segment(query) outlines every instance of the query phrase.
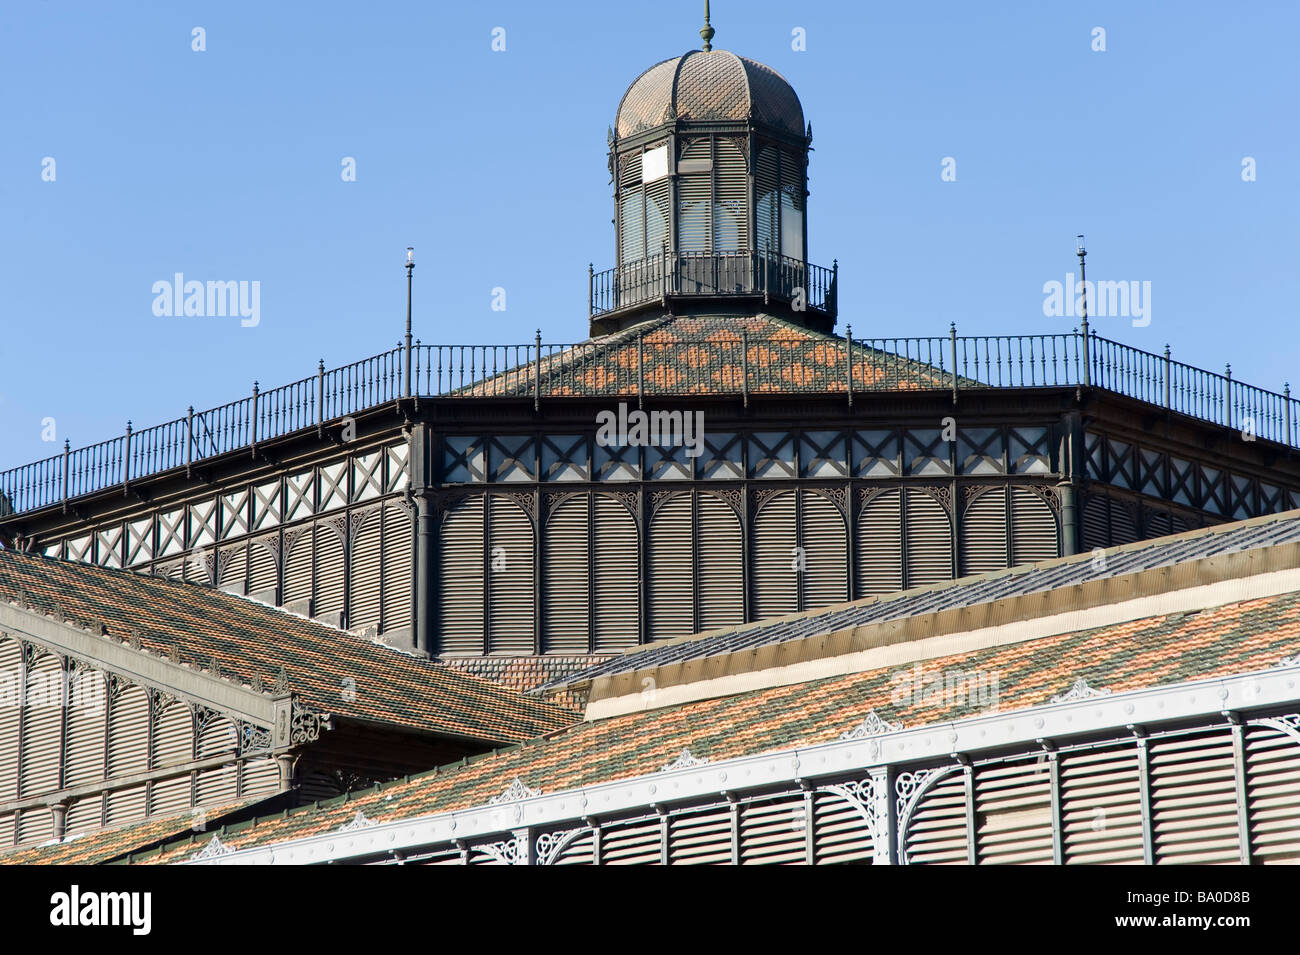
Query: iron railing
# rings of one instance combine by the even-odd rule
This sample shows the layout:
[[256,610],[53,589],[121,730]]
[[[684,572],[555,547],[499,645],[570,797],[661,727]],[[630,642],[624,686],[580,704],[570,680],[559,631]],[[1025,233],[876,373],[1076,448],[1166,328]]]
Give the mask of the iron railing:
[[773,252],[744,251],[728,252],[664,252],[595,273],[589,265],[589,315],[593,318],[673,297],[703,297],[736,296],[772,298],[834,318],[837,312],[837,262],[829,269]]
[[1150,353],[1083,331],[1062,334],[1007,336],[958,336],[954,326],[947,336],[876,338],[797,337],[786,340],[730,332],[703,340],[680,341],[667,332],[628,334],[574,344],[543,343],[539,332],[531,344],[402,346],[330,371],[320,362],[315,375],[264,393],[255,382],[251,395],[136,432],[129,421],[123,435],[76,450],[67,441],[61,453],[0,473],[0,517],[51,506],[180,468],[191,469],[197,462],[242,450],[255,455],[258,444],[335,421],[402,398],[405,363],[410,363],[412,391],[418,397],[524,397],[538,405],[543,398],[574,396],[659,396],[705,394],[847,394],[882,390],[959,391],[964,389],[1069,386],[1094,387],[1135,398],[1161,408],[1294,447],[1299,408],[1288,386],[1279,394],[1233,379],[1230,367],[1221,375],[1172,360],[1168,348],[1161,354]]

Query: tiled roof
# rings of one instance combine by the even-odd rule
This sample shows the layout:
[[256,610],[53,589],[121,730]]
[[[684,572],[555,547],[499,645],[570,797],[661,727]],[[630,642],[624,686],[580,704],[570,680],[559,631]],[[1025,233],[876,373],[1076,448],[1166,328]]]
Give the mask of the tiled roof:
[[[848,353],[845,339],[813,331],[778,317],[762,314],[747,316],[666,316],[620,332],[562,348],[540,359],[541,392],[547,396],[589,396],[654,394],[691,395],[740,394],[745,380],[750,394],[844,392]],[[952,387],[951,375],[937,366],[942,352],[919,356],[937,364],[855,344],[852,350],[854,391],[939,389]],[[483,379],[456,392],[457,396],[531,396],[535,387],[532,368],[519,367],[486,374]]]
[[174,840],[192,833],[200,833],[219,826],[242,810],[257,804],[280,799],[278,794],[272,797],[259,797],[212,808],[195,809],[68,837],[61,841],[17,848],[0,852],[0,865],[74,865],[103,864],[140,847]]
[[[587,669],[610,658],[609,654],[571,656],[480,656],[447,658],[442,662],[448,667],[492,680],[516,691],[532,690],[549,681],[562,680],[570,675]],[[586,696],[563,690],[547,697],[552,702],[581,711]]]
[[943,583],[893,595],[871,597],[819,611],[812,611],[635,649],[567,677],[552,680],[541,688],[550,691],[588,682],[592,679],[770,646],[797,639],[935,612],[970,606],[1009,597],[1049,591],[1198,559],[1300,540],[1300,510],[1128,545],[1108,552],[1104,562],[1086,554]]
[[118,641],[130,641],[136,634],[142,649],[209,671],[214,663],[223,675],[250,685],[257,676],[270,688],[283,667],[291,689],[308,706],[340,717],[383,722],[431,732],[503,743],[529,738],[572,722],[572,712],[544,701],[528,698],[495,683],[289,613],[207,587],[13,551],[0,551],[0,599],[62,617]]
[[[1123,691],[1266,669],[1300,650],[1300,593],[1287,594],[1233,603],[1198,613],[1179,613],[997,647],[935,657],[916,665],[879,669],[581,723],[541,739],[331,801],[230,827],[220,838],[238,849],[326,832],[350,821],[359,809],[369,819],[381,822],[484,804],[518,778],[525,786],[547,793],[657,772],[687,748],[694,757],[716,761],[836,740],[872,712],[910,728],[977,715],[989,710],[988,698],[949,693],[940,698],[926,690],[939,675],[979,674],[996,685],[999,712],[1045,704],[1083,677],[1092,688]],[[191,856],[203,839],[185,839],[182,844],[140,858],[143,862],[178,861]]]

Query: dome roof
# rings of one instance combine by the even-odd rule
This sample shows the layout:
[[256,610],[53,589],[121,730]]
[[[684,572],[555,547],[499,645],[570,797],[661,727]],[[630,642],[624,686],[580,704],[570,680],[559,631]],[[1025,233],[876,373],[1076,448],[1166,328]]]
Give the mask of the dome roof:
[[615,133],[620,138],[676,119],[699,120],[748,120],[751,116],[756,121],[802,137],[805,131],[802,107],[793,89],[785,79],[769,67],[724,50],[701,51],[693,50],[681,56],[658,63],[641,74],[628,89],[620,103],[615,122]]

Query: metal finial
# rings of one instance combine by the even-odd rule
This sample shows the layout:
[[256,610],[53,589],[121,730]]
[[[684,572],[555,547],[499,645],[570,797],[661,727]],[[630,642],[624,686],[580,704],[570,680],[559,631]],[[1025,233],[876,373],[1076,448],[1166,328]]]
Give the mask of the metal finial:
[[703,40],[703,45],[702,50],[708,53],[712,48],[710,42],[715,35],[715,30],[711,27],[710,22],[709,0],[705,0],[705,23],[699,32]]

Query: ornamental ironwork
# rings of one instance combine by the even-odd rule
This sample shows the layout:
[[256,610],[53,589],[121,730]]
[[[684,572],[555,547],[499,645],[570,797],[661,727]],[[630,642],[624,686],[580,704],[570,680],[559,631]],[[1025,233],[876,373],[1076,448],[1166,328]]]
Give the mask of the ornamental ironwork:
[[318,740],[322,731],[332,729],[330,715],[315,710],[294,699],[292,705],[290,740],[291,745],[298,745]]
[[1074,682],[1071,687],[1066,693],[1054,695],[1051,699],[1050,703],[1062,703],[1073,702],[1109,696],[1112,690],[1105,688],[1092,688],[1084,677],[1079,677]]
[[238,851],[237,847],[233,845],[227,845],[220,840],[219,835],[214,833],[210,841],[201,849],[190,856],[190,861],[199,861],[228,855]]
[[338,827],[337,832],[345,832],[369,828],[380,824],[377,820],[373,820],[367,817],[362,810],[358,809],[353,818],[348,822]]
[[882,719],[873,708],[860,724],[840,735],[840,740],[851,740],[872,737],[902,730],[905,725],[901,722],[892,722]]
[[503,792],[488,799],[488,805],[494,805],[513,802],[542,795],[541,791],[527,786],[519,777],[515,777]]
[[678,756],[670,762],[664,765],[659,772],[670,772],[676,770],[690,768],[708,764],[709,761],[707,757],[696,757],[690,752],[689,748],[683,748]]

